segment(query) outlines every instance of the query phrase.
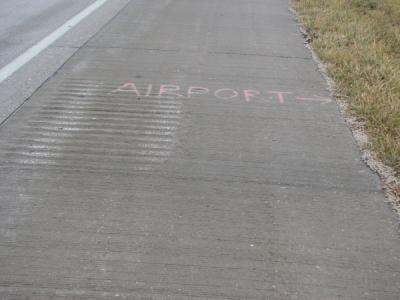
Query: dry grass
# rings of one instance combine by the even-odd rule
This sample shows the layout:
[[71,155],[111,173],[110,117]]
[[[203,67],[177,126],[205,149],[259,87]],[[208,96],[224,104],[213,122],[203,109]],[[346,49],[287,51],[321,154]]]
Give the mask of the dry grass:
[[390,166],[400,175],[400,0],[293,0],[294,6],[299,13],[311,39],[311,44],[322,60],[328,67],[329,74],[335,81],[337,85],[337,90],[347,101],[351,112],[364,124],[371,141],[371,148],[381,161]]

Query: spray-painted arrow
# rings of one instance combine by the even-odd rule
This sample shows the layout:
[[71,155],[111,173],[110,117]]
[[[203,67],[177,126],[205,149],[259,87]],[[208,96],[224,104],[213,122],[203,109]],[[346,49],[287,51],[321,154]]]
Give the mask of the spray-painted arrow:
[[307,101],[322,102],[324,104],[332,102],[332,99],[328,98],[326,98],[316,95],[314,95],[314,98],[310,97],[296,97],[297,100],[303,101]]

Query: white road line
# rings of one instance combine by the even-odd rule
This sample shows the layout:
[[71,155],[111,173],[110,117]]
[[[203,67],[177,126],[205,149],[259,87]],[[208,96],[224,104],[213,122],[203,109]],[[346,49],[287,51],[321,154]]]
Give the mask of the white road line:
[[54,42],[92,13],[106,3],[109,0],[98,0],[76,15],[50,34],[16,58],[0,70],[0,83],[7,79],[9,77],[32,59],[39,54]]

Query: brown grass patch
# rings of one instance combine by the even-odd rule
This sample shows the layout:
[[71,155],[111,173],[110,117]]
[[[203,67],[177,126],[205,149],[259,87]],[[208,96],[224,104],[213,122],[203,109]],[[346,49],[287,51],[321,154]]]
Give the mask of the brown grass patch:
[[327,65],[329,74],[336,84],[336,90],[347,102],[350,113],[357,117],[364,125],[365,130],[369,137],[371,150],[376,154],[377,158],[394,169],[397,175],[400,175],[400,0],[293,0],[295,9],[299,12],[303,23],[310,37],[310,43],[321,59]]

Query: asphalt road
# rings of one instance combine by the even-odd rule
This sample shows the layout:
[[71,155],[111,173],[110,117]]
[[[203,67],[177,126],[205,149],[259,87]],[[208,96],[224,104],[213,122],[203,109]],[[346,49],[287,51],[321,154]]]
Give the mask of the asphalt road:
[[[102,8],[80,23],[78,27],[66,34],[46,49],[4,81],[0,80],[0,124],[4,121],[14,112],[49,78],[97,32],[118,13],[121,8],[126,4],[127,0],[113,0],[106,3]],[[30,48],[49,36],[53,32],[95,1],[63,1],[43,1],[27,1],[23,0],[9,1],[0,1],[0,72],[14,62],[19,56],[28,52]]]
[[29,0],[2,0],[0,3],[0,68],[3,67],[29,48],[79,12],[95,0],[37,0],[33,1]]
[[[385,200],[378,177],[362,163],[358,149],[308,50],[287,2],[279,0],[128,0],[109,2],[0,86],[0,92],[19,89],[27,73],[38,82],[35,89],[26,90],[26,96],[0,97],[0,110],[4,116],[0,131],[0,299],[348,299],[398,299],[400,292],[400,243],[397,218]],[[44,62],[57,57],[51,67]]]

